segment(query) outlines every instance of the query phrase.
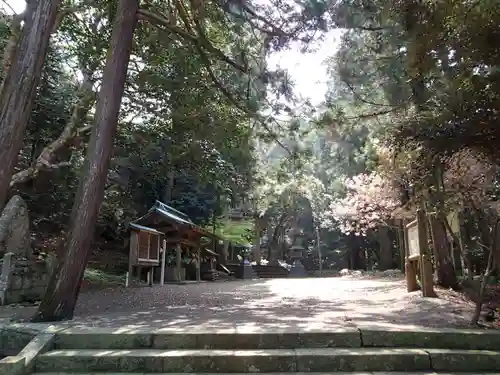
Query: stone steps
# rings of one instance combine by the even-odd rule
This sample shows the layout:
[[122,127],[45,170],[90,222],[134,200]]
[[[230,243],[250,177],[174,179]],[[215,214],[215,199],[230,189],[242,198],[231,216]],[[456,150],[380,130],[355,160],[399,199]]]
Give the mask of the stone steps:
[[61,370],[78,373],[88,371],[104,372],[108,371],[123,372],[180,373],[207,372],[251,373],[258,372],[313,372],[394,371],[426,371],[432,369],[436,371],[459,371],[482,372],[500,369],[500,352],[471,350],[396,348],[318,348],[314,349],[270,349],[244,350],[188,349],[170,350],[148,349],[117,350],[89,349],[54,350],[37,356],[35,366],[36,372],[53,372]]
[[279,265],[253,265],[252,267],[258,278],[284,278],[288,277],[290,272],[285,268]]
[[165,330],[70,328],[56,334],[49,350],[36,356],[34,363],[35,372],[46,375],[53,373],[71,375],[90,373],[115,374],[161,374],[198,373],[211,374],[230,373],[237,374],[247,373],[284,374],[317,373],[337,375],[344,373],[355,375],[378,373],[395,375],[399,372],[425,374],[458,372],[480,374],[500,370],[500,331],[445,330],[423,329],[413,331],[347,328],[317,331],[278,331],[254,332],[242,329],[232,329],[213,332],[195,332],[191,329]]

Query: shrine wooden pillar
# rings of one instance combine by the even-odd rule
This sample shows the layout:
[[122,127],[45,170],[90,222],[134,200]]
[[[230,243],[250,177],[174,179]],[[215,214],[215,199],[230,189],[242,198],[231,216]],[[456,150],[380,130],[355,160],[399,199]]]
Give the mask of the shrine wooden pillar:
[[139,240],[139,236],[136,231],[132,230],[130,234],[129,248],[128,271],[127,269],[126,279],[125,283],[126,287],[133,283],[133,279],[134,275],[133,276],[134,266],[138,262]]
[[166,254],[167,248],[166,241],[164,238],[162,246],[161,263],[161,276],[160,285],[164,285],[165,276],[166,260]]
[[219,259],[220,264],[224,265],[225,266],[227,264],[229,248],[230,243],[229,240],[224,240],[222,252],[222,254],[220,254]]
[[196,279],[198,282],[201,281],[201,252],[200,247],[197,248],[196,263]]
[[177,281],[182,281],[181,278],[181,253],[182,255],[181,243],[177,243],[176,246],[176,265]]

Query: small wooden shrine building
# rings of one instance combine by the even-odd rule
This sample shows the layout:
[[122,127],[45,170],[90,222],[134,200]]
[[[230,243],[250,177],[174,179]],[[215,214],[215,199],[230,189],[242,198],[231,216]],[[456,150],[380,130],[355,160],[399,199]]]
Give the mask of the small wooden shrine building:
[[[167,252],[175,249],[175,261],[174,274],[168,278],[177,281],[183,281],[182,254],[187,254],[193,259],[196,267],[196,280],[201,280],[200,267],[202,253],[209,250],[201,249],[201,240],[204,236],[212,241],[220,240],[216,236],[195,225],[187,215],[157,200],[153,207],[143,216],[129,224],[130,234],[129,263],[127,286],[134,273],[139,276],[143,269],[147,269],[147,278],[149,285],[153,283],[155,270],[160,270],[160,284],[164,284],[167,271],[172,271],[172,267],[167,267]],[[209,251],[215,258],[218,254]]]

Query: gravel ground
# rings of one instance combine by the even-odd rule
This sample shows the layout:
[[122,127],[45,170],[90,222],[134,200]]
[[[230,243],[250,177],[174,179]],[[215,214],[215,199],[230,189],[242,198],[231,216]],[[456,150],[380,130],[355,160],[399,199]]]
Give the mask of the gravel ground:
[[467,327],[474,306],[448,291],[437,292],[444,298],[423,299],[419,292],[407,293],[404,281],[398,278],[373,278],[348,276],[331,278],[280,279],[236,281],[134,288],[118,288],[82,293],[79,300],[74,324],[109,327],[128,326],[132,328],[152,326],[164,329],[190,328],[209,329],[241,328],[258,330],[268,328],[302,328],[311,329],[346,326],[392,328],[397,327]]

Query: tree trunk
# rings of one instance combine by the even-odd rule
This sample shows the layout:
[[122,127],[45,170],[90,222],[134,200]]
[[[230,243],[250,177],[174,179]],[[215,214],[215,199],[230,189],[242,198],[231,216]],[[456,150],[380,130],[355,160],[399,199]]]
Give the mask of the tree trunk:
[[[465,264],[465,268],[467,271],[467,280],[472,282],[474,274],[473,266],[472,251],[474,244],[470,220],[470,211],[464,211],[461,217],[461,229],[460,238],[462,245],[463,256]],[[464,219],[467,217],[469,220]]]
[[163,202],[167,204],[170,204],[171,199],[172,201],[172,196],[174,184],[175,175],[174,173],[173,166],[170,165],[167,175],[167,185],[166,185],[163,197]]
[[497,245],[498,227],[499,223],[497,219],[495,219],[495,222],[492,235],[492,239],[486,268],[482,276],[478,296],[476,303],[475,310],[471,319],[471,325],[477,325],[482,309],[485,294],[487,285],[493,268],[494,258],[494,250]]
[[438,284],[446,288],[456,289],[458,286],[458,282],[451,258],[450,254],[449,245],[446,233],[445,224],[434,215],[430,217],[431,225],[432,238],[436,256],[436,265],[438,280]]
[[406,247],[405,240],[405,221],[403,220],[399,220],[397,232],[398,238],[397,236],[398,242],[397,240],[398,246],[399,260],[400,264],[399,264],[401,272],[405,273],[406,254],[405,245]]
[[500,276],[500,247],[499,249],[500,242],[500,231],[497,230],[495,241],[495,247],[491,250],[493,250],[493,255],[492,253],[494,263],[493,264],[493,269],[492,273],[496,276]]
[[485,264],[489,258],[489,253],[492,252],[493,261],[490,272],[493,275],[495,271],[496,261],[496,249],[491,247],[496,238],[492,237],[491,230],[495,225],[490,217],[479,214],[476,214],[478,224],[480,232],[480,240],[482,244],[484,256],[480,258],[479,269],[478,274],[481,274],[483,269],[485,269],[487,265]]
[[279,242],[282,235],[283,230],[283,226],[288,218],[288,214],[285,212],[280,215],[280,217],[273,231],[272,230],[272,223],[270,219],[267,222],[267,227],[270,234],[268,236],[269,256],[267,260],[269,261],[274,260],[279,258],[282,259],[284,257],[279,255]]
[[383,270],[392,269],[392,247],[391,241],[389,237],[389,228],[385,226],[380,226],[378,233],[378,238],[380,254],[380,260],[379,269]]
[[79,289],[90,252],[100,206],[103,199],[106,180],[117,126],[118,118],[132,46],[133,36],[137,20],[138,0],[120,0],[118,5],[104,73],[102,85],[98,99],[93,128],[85,163],[83,177],[80,184],[73,209],[66,252],[54,272],[43,300],[33,320],[38,321],[57,321],[73,317]]
[[319,271],[321,274],[323,264],[321,248],[320,237],[319,227],[317,225],[316,228],[316,241],[318,257],[319,265]]
[[253,256],[253,258],[254,262],[255,261],[257,265],[261,265],[261,250],[260,246],[261,240],[260,231],[261,233],[261,227],[258,222],[259,219],[255,219],[254,228],[255,233],[254,234]]
[[272,224],[270,220],[269,220],[267,225],[266,232],[267,239],[268,251],[267,259],[269,262],[277,257],[277,252],[279,251],[277,247],[279,245],[272,243],[274,242],[272,236],[273,238],[272,232],[273,232],[272,228]]
[[39,0],[28,5],[30,9],[26,11],[27,18],[11,65],[3,83],[0,97],[0,209],[4,207],[10,188],[10,184],[19,152],[22,146],[24,135],[34,101],[35,92],[38,85],[51,33],[60,4],[60,0]]
[[361,248],[361,244],[358,238],[351,233],[350,235],[350,239],[349,243],[351,244],[350,251],[350,269],[357,270],[362,270],[366,269],[366,259],[364,255],[364,251]]

